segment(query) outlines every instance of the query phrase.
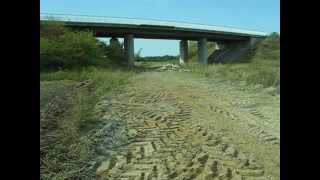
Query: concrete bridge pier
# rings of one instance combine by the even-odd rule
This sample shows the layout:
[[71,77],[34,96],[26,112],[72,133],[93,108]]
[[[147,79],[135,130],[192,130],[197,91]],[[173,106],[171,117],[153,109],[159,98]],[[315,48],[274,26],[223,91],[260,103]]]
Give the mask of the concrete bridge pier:
[[183,64],[187,62],[188,60],[188,41],[186,40],[181,40],[180,43],[180,61],[179,59],[180,64]]
[[198,42],[198,60],[200,64],[207,64],[208,54],[207,43],[207,39],[205,38],[201,38]]
[[249,41],[250,43],[250,47],[252,48],[263,39],[261,38],[255,38],[251,37]]
[[125,34],[124,41],[124,45],[125,55],[128,61],[129,66],[132,67],[134,66],[134,38],[132,34],[127,34],[126,36]]

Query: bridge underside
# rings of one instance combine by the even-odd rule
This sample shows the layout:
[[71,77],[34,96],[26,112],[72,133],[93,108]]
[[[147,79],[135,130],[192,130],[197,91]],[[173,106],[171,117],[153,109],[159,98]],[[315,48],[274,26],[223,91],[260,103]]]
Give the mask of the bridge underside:
[[173,27],[157,26],[147,26],[139,25],[141,26],[119,25],[109,25],[107,26],[99,24],[92,24],[81,23],[77,22],[76,24],[70,23],[66,23],[66,25],[74,29],[79,30],[89,30],[93,32],[96,37],[105,37],[120,38],[124,38],[125,45],[124,46],[125,50],[125,54],[128,60],[130,66],[134,66],[134,38],[153,39],[160,39],[181,40],[180,45],[180,63],[184,63],[188,61],[188,40],[198,41],[198,60],[200,64],[207,64],[208,60],[208,55],[207,42],[210,41],[215,42],[221,45],[228,47],[231,45],[237,44],[241,46],[245,44],[253,45],[257,38],[262,38],[258,36],[256,37],[252,35],[239,34],[223,32],[215,32],[203,30],[191,30],[181,29]]

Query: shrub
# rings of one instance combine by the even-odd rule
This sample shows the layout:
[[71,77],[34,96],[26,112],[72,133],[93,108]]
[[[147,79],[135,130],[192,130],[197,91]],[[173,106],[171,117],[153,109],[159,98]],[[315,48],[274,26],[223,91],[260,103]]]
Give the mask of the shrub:
[[105,54],[107,58],[110,62],[110,64],[114,65],[118,65],[122,66],[123,65],[127,65],[128,63],[125,58],[124,53],[123,43],[119,44],[115,43],[116,44],[110,44],[105,46],[104,49]]
[[56,39],[62,35],[67,31],[67,29],[64,25],[63,23],[52,20],[53,21],[49,21],[41,22],[40,25],[40,37],[43,37],[49,39]]
[[91,32],[80,32],[72,31],[60,24],[55,22],[41,24],[40,29],[40,70],[47,70],[68,69],[81,68],[87,66],[99,66],[103,65],[107,60],[103,58],[103,48],[99,45],[98,41]]

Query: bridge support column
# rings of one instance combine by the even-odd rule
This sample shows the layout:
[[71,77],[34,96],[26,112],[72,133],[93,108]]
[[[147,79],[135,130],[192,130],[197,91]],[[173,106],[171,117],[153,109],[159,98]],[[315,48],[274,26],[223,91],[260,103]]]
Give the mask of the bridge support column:
[[198,60],[200,64],[207,64],[208,53],[207,44],[207,39],[205,38],[201,38],[198,42]]
[[250,47],[253,48],[254,48],[255,45],[260,41],[262,40],[258,38],[252,38],[254,37],[250,38],[249,43],[250,43]]
[[128,61],[129,66],[132,67],[134,66],[134,38],[132,34],[129,34],[124,37],[124,43],[125,55]]
[[186,40],[181,40],[180,43],[180,64],[183,64],[187,62],[188,60],[188,41]]

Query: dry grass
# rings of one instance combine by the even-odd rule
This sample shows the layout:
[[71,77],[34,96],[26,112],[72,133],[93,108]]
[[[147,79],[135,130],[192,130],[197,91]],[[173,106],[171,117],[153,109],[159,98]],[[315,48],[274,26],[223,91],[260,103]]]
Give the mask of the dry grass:
[[91,137],[89,131],[95,128],[99,121],[93,113],[94,106],[102,95],[109,93],[127,83],[127,79],[132,76],[135,72],[118,70],[117,71],[106,69],[89,68],[81,71],[61,71],[41,74],[41,79],[40,84],[41,88],[40,109],[41,124],[40,149],[41,154],[40,161],[41,179],[94,179],[95,171],[92,162],[96,155],[94,149],[94,142]]

